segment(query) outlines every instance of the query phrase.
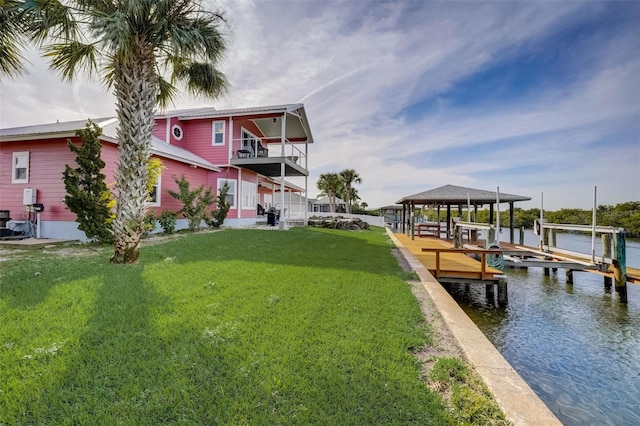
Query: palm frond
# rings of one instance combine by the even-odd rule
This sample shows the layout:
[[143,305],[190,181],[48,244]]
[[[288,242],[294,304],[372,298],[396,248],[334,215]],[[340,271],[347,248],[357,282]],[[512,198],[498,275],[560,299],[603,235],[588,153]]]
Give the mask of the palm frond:
[[53,39],[62,40],[70,40],[77,39],[80,35],[79,24],[74,14],[74,9],[61,3],[59,0],[26,0],[20,5],[21,16],[28,24],[28,30],[33,41],[39,44],[43,43],[49,37]]
[[168,107],[172,99],[176,97],[177,92],[177,88],[164,78],[160,77],[158,79],[158,87],[157,102],[160,107],[164,109]]
[[25,59],[21,52],[26,46],[25,39],[25,29],[15,2],[11,1],[5,1],[0,8],[0,76],[9,76],[21,73],[24,69],[22,62]]
[[195,95],[202,95],[210,97],[217,97],[226,93],[229,87],[229,83],[227,77],[210,63],[205,63],[194,62],[178,67],[173,76],[175,80],[184,82],[188,90]]
[[74,42],[54,44],[46,48],[44,56],[52,58],[50,65],[51,68],[61,73],[62,77],[67,80],[72,80],[78,70],[87,70],[90,74],[97,68],[96,57],[96,49],[94,44],[84,44],[76,41]]

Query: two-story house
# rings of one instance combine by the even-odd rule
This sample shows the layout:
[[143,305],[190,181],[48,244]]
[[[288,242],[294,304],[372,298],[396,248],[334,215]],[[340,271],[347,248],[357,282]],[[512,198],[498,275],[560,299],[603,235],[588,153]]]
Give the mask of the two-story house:
[[[306,193],[308,172],[308,146],[313,140],[303,104],[283,105],[223,110],[204,108],[166,112],[156,117],[152,140],[151,155],[160,158],[165,167],[149,202],[149,209],[159,214],[163,210],[180,210],[181,204],[166,192],[178,189],[175,180],[184,174],[193,189],[202,184],[211,188],[215,194],[226,181],[230,188],[227,199],[232,205],[224,225],[229,226],[244,226],[258,223],[262,210],[273,207],[284,212],[286,208],[284,195],[288,192]],[[75,168],[75,156],[66,145],[68,138],[77,144],[81,140],[74,133],[85,126],[86,120],[0,129],[0,232],[9,233],[13,230],[36,234],[36,228],[42,238],[85,239],[84,233],[78,230],[74,215],[63,203],[65,192],[62,176],[66,163]],[[114,173],[117,167],[117,118],[103,118],[92,120],[104,130],[101,139],[107,185],[114,182]],[[304,188],[289,182],[285,178],[294,176],[304,177]],[[287,217],[283,213],[280,224],[284,227]]]

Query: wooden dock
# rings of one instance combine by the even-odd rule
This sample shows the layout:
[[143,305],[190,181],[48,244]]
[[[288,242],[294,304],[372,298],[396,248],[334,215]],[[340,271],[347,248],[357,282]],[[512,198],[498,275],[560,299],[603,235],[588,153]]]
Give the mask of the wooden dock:
[[413,239],[403,234],[395,234],[396,238],[421,262],[438,281],[464,281],[468,282],[475,281],[487,283],[495,283],[504,278],[503,272],[497,269],[488,266],[483,262],[474,259],[463,253],[468,252],[487,252],[487,250],[464,250],[454,249],[452,242],[434,237],[425,237]]

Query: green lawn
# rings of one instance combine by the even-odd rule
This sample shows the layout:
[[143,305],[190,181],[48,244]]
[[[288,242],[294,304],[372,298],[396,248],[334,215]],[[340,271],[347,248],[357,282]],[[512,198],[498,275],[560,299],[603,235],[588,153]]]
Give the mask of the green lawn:
[[430,342],[431,336],[402,271],[391,254],[389,242],[380,227],[366,233],[296,228],[288,231],[230,230],[189,235],[165,243],[143,247],[139,265],[112,265],[107,262],[112,250],[106,247],[90,255],[64,257],[35,251],[30,257],[1,263],[0,309],[0,424],[326,424],[446,424],[454,421],[441,397],[424,383],[413,351]]

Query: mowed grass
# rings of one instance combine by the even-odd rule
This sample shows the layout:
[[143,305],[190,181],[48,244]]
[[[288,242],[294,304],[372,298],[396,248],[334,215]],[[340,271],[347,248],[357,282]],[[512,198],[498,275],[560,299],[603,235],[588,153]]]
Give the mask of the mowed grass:
[[45,253],[1,263],[0,292],[0,424],[335,424],[445,424],[452,421],[440,396],[425,385],[413,352],[431,340],[417,303],[381,229],[364,232],[347,232],[299,228],[286,231],[232,230],[190,235],[165,243],[144,247],[137,265],[109,265],[110,248],[105,248],[93,255],[62,257]]

